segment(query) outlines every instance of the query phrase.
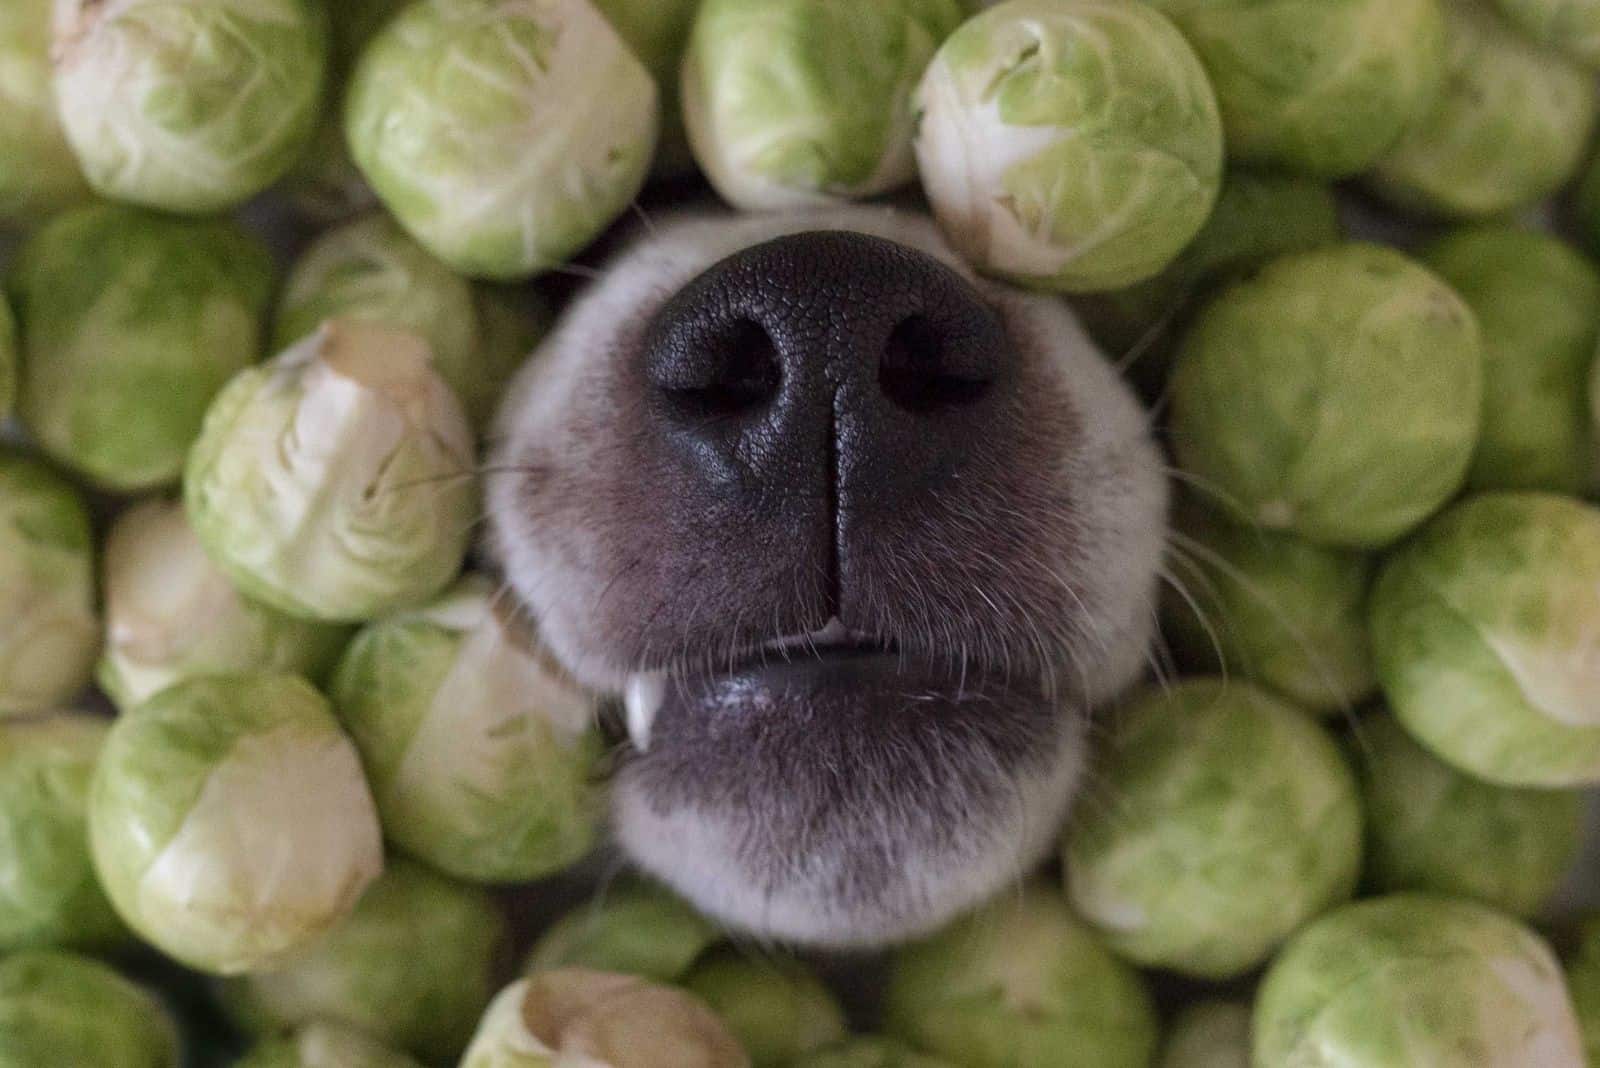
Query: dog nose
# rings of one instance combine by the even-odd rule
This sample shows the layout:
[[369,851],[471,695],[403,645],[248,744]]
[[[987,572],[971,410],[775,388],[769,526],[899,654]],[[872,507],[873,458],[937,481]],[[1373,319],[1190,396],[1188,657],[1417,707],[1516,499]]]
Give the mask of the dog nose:
[[845,508],[853,487],[869,489],[880,501],[917,492],[951,474],[981,441],[998,392],[1003,392],[1013,359],[1001,318],[972,283],[931,256],[891,241],[854,232],[816,231],[783,237],[737,252],[708,269],[676,294],[652,321],[645,347],[645,370],[660,431],[704,479],[751,492],[831,492]]

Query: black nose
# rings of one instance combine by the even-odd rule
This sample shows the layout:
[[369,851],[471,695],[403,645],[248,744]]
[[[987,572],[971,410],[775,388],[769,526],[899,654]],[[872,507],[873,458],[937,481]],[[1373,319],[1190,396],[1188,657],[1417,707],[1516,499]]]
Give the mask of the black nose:
[[850,508],[852,491],[865,490],[881,502],[921,492],[954,472],[985,432],[998,394],[1004,391],[1013,360],[1000,317],[970,282],[932,257],[893,242],[853,232],[819,231],[784,237],[741,251],[716,264],[680,291],[653,320],[644,351],[652,414],[664,438],[704,480],[753,497],[809,492],[830,494],[840,507]]

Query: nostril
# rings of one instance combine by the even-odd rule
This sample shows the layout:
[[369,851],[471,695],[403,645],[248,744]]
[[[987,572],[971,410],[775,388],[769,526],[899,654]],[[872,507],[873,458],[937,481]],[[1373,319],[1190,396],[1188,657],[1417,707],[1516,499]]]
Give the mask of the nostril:
[[967,405],[981,398],[992,382],[993,375],[976,367],[964,366],[972,361],[963,359],[945,329],[924,314],[912,314],[899,322],[890,332],[880,360],[878,378],[881,391],[894,404],[912,413],[926,413]]
[[698,337],[696,359],[677,366],[680,373],[658,383],[667,395],[684,410],[703,415],[732,415],[762,408],[777,394],[782,379],[778,351],[771,336],[761,324],[749,318],[734,318]]

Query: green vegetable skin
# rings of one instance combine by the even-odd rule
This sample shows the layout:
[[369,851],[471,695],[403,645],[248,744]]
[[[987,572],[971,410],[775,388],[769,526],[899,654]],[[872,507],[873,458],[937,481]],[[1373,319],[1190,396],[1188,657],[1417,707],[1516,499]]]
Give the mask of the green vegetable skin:
[[232,375],[259,359],[262,327],[273,284],[273,263],[261,242],[227,220],[187,221],[127,207],[98,203],[59,215],[36,231],[21,250],[8,280],[23,344],[18,412],[45,452],[105,489],[125,494],[175,483],[210,402]]
[[655,80],[660,104],[661,132],[651,177],[671,179],[694,173],[695,165],[688,141],[680,96],[680,71],[691,28],[701,0],[594,0],[595,4]]
[[17,376],[17,339],[15,318],[4,295],[0,292],[0,422],[11,415],[16,396]]
[[546,929],[530,952],[523,972],[573,966],[640,976],[657,982],[675,982],[721,937],[712,924],[681,899],[653,883],[634,881],[608,886],[593,900],[577,906]]
[[1494,6],[1508,21],[1532,39],[1557,50],[1592,68],[1600,66],[1600,4],[1593,0],[1494,0]]
[[418,1064],[406,1055],[386,1047],[359,1032],[324,1023],[315,1023],[288,1035],[265,1039],[258,1043],[234,1068],[419,1068]]
[[0,88],[0,144],[7,148],[0,156],[0,223],[27,222],[85,199],[90,194],[59,121],[52,94],[50,61],[52,0],[9,0],[0,7]]
[[1197,679],[1137,698],[1114,720],[1108,748],[1098,757],[1095,775],[1110,804],[1081,806],[1065,837],[1064,858],[1069,896],[1078,910],[1127,959],[1213,980],[1234,977],[1263,962],[1280,942],[1308,920],[1351,897],[1360,868],[1361,815],[1356,785],[1334,741],[1305,713],[1241,681]]
[[104,196],[170,212],[205,215],[228,210],[270,186],[294,164],[312,136],[327,70],[329,47],[326,10],[318,0],[134,0],[110,5],[98,0],[63,0],[58,4],[54,91],[63,126],[90,184]]
[[1600,920],[1591,917],[1580,930],[1578,947],[1567,967],[1568,985],[1582,1034],[1585,1052],[1590,1065],[1600,1061]]
[[967,260],[983,271],[1035,288],[1072,292],[1116,289],[1144,280],[1166,268],[1203,226],[1216,200],[1222,176],[1221,123],[1209,82],[1193,51],[1165,16],[1135,0],[1010,0],[967,21],[940,47],[917,92],[918,126],[915,147],[924,190],[946,235]]
[[1581,255],[1557,238],[1504,225],[1458,231],[1429,248],[1422,258],[1469,303],[1482,330],[1484,361],[1483,431],[1467,478],[1472,489],[1540,489],[1577,494],[1595,482],[1595,445],[1587,394],[1588,378],[1600,333],[1600,273]]
[[1468,306],[1437,276],[1396,251],[1372,244],[1350,243],[1282,257],[1223,292],[1201,312],[1182,347],[1173,379],[1172,436],[1180,464],[1215,500],[1247,523],[1296,533],[1318,544],[1350,548],[1380,548],[1418,525],[1456,493],[1466,476],[1481,424],[1482,362],[1479,330]]
[[815,1052],[794,1062],[793,1068],[956,1068],[950,1062],[921,1054],[894,1040],[878,1037],[857,1037]]
[[1420,1065],[1484,1068],[1580,1068],[1584,1065],[1576,1021],[1558,963],[1546,944],[1522,925],[1482,906],[1426,895],[1395,895],[1352,904],[1325,917],[1298,934],[1268,970],[1257,997],[1253,1020],[1254,1068],[1301,1068],[1308,1065],[1360,1065],[1364,1068],[1415,1068]]
[[0,958],[0,1068],[28,1068],[92,1066],[96,1068],[179,1068],[178,1031],[168,1013],[154,997],[101,963],[65,952],[29,951]]
[[845,1038],[847,1025],[842,1007],[823,982],[798,962],[777,960],[762,961],[728,950],[698,963],[681,983],[721,1017],[750,1058],[753,1068],[786,1068],[798,1057]]
[[1251,1068],[1250,1009],[1247,1005],[1214,1001],[1195,1003],[1183,1011],[1171,1025],[1162,1057],[1156,1068]]

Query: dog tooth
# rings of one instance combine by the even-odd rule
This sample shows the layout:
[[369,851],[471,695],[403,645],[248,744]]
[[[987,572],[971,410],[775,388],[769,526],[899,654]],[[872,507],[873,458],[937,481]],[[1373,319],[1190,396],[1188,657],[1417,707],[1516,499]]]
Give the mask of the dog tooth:
[[642,672],[630,676],[625,686],[624,697],[627,730],[635,748],[641,752],[646,752],[649,748],[654,719],[665,697],[666,685],[666,675],[661,672]]

